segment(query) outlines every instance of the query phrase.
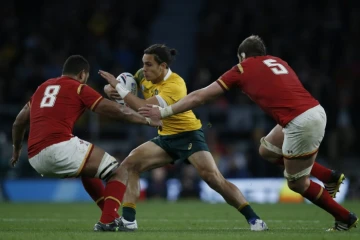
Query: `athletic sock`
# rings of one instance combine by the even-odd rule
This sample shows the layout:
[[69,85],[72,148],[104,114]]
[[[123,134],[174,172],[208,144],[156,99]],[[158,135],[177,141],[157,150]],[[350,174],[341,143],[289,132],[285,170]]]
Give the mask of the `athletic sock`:
[[347,221],[349,216],[350,212],[339,204],[331,197],[327,191],[318,184],[310,180],[310,184],[309,188],[301,195],[329,213],[334,216],[335,220],[343,221]]
[[[105,187],[101,179],[96,178],[82,177],[81,179],[85,190],[86,190],[90,197],[91,197],[101,210],[103,210],[104,204],[104,197]],[[119,216],[118,213],[116,218],[120,217]]]
[[122,209],[122,216],[125,220],[133,222],[135,220],[136,210],[136,204],[126,202],[128,203],[124,203]]
[[311,171],[311,175],[317,178],[324,183],[327,183],[331,181],[332,174],[332,170],[325,167],[316,162],[315,162],[313,166]]
[[104,200],[104,205],[102,213],[100,220],[100,222],[105,223],[109,223],[114,221],[118,216],[118,212],[117,212],[119,208],[126,189],[125,185],[118,181],[112,181],[108,182],[105,189]]
[[250,203],[245,203],[238,207],[238,211],[244,216],[249,223],[253,221],[253,220],[260,219],[260,218],[254,211],[249,204]]

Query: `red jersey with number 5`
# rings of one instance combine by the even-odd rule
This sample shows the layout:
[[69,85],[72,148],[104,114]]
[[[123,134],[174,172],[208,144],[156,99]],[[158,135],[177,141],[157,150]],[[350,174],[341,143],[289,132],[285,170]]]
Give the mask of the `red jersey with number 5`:
[[293,119],[312,107],[319,105],[319,103],[303,86],[296,74],[286,62],[277,57],[266,55],[268,56],[262,56],[246,58],[242,63],[235,66],[221,76],[217,81],[224,90],[228,90],[235,87],[239,88],[247,95],[267,113],[280,125],[284,127]]
[[73,137],[72,133],[74,125],[78,118],[82,115],[86,108],[94,110],[97,105],[103,97],[97,92],[94,89],[71,78],[63,76],[58,78],[50,79],[41,84],[31,98],[29,102],[30,110],[30,129],[28,143],[28,154],[29,158],[33,157],[45,148],[51,145],[68,140]]

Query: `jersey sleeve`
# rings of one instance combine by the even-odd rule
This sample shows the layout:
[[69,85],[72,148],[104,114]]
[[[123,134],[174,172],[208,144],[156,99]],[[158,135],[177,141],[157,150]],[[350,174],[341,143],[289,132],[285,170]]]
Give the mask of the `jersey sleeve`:
[[217,81],[218,84],[226,91],[236,86],[239,86],[240,88],[240,84],[242,77],[243,69],[240,63],[223,74]]
[[140,85],[142,79],[144,78],[143,70],[142,68],[140,69],[135,73],[134,78],[138,85]]
[[159,95],[167,104],[167,105],[171,105],[175,103],[181,99],[185,96],[187,91],[185,83],[175,82],[171,82],[164,85]]
[[86,107],[91,110],[94,111],[99,102],[104,98],[96,91],[92,88],[85,84],[80,84],[77,90],[77,94],[78,94],[81,100]]

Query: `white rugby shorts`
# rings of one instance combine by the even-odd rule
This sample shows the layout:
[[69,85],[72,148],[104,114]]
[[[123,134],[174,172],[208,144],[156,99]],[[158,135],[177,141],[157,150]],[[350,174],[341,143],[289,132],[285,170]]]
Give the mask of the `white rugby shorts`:
[[50,177],[64,178],[77,177],[80,173],[83,167],[93,148],[93,144],[86,141],[82,140],[77,137],[73,137],[70,140],[51,145],[47,147],[33,157],[29,159],[30,164],[37,172],[43,176]]
[[298,158],[310,156],[318,151],[320,145],[324,136],[327,119],[325,111],[321,105],[317,105],[301,114],[288,123],[283,129],[284,136],[284,140],[282,148],[282,152],[284,157],[288,159],[294,158]]

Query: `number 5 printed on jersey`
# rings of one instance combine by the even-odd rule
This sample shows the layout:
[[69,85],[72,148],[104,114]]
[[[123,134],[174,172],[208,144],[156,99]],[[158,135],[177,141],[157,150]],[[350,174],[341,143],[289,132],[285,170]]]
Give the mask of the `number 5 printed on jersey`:
[[271,59],[266,59],[268,60],[264,60],[263,63],[269,67],[272,71],[273,73],[277,75],[288,74],[288,70],[281,64],[276,61],[277,60]]
[[60,89],[60,85],[51,85],[47,86],[44,92],[44,96],[42,99],[40,106],[40,108],[49,107],[53,107],[55,103],[57,94],[58,94]]

